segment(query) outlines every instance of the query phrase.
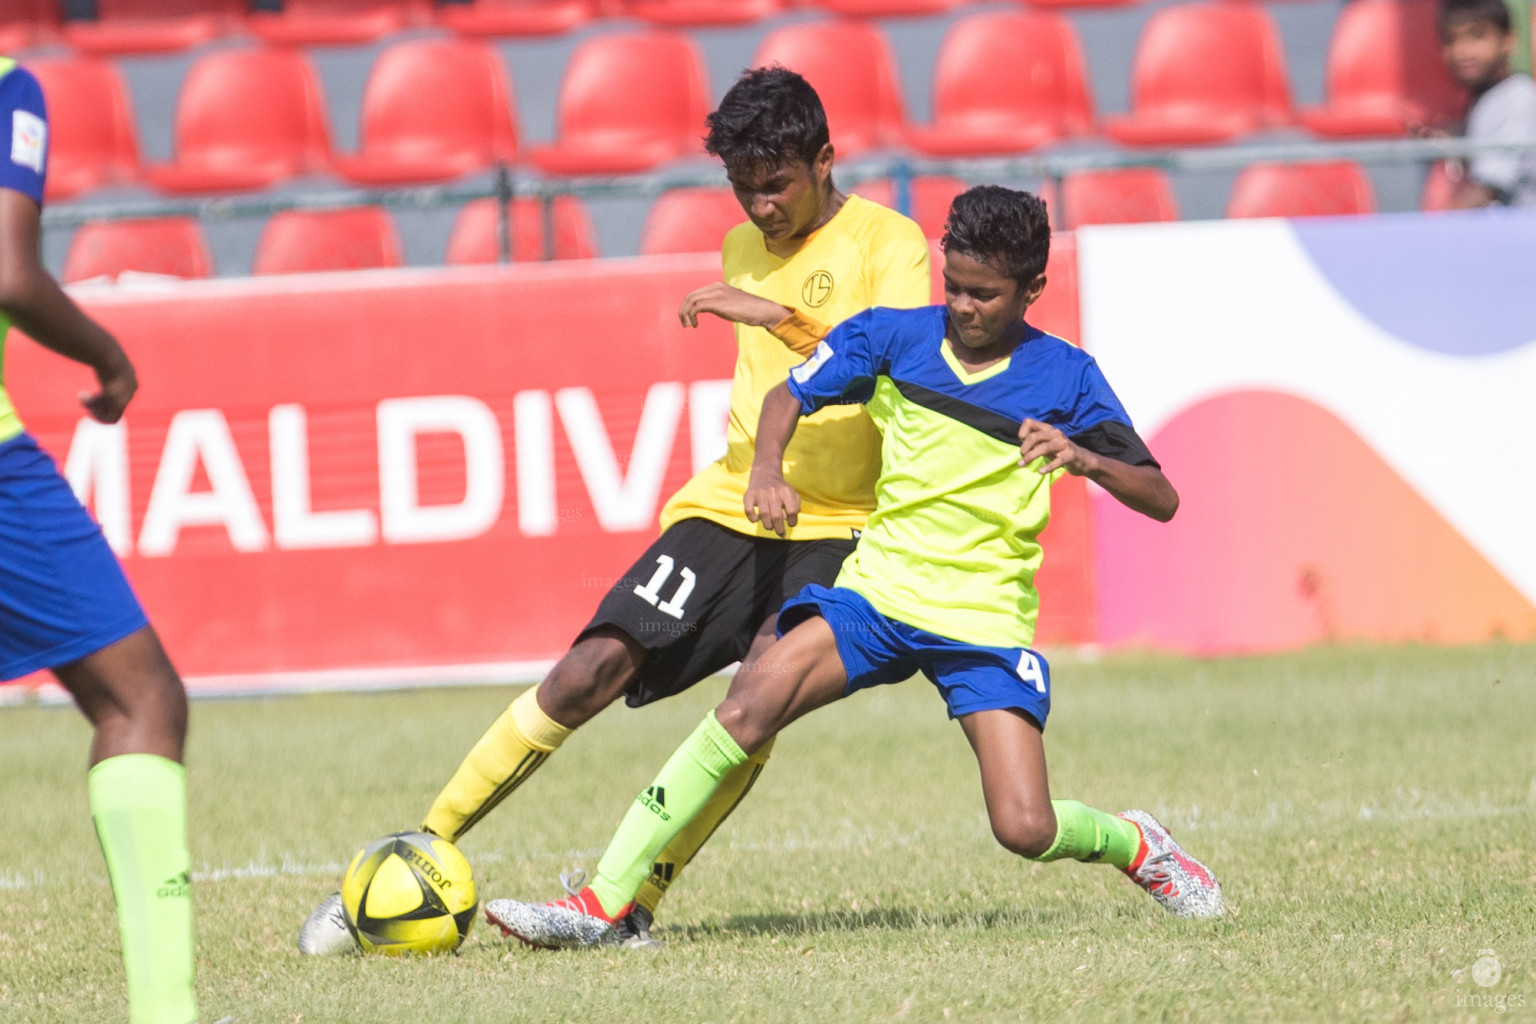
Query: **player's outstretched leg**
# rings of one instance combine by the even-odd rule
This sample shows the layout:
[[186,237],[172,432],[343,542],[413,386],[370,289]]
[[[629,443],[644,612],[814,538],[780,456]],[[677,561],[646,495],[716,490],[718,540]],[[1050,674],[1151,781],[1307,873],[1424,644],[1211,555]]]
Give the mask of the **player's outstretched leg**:
[[538,905],[500,898],[486,903],[488,922],[527,944],[545,948],[610,945],[621,941],[615,924],[628,913],[658,857],[705,808],[733,770],[749,763],[749,754],[759,752],[781,729],[805,713],[842,697],[847,683],[830,626],[821,617],[812,617],[792,628],[752,666],[744,665],[733,681],[725,701],[701,723],[631,806],[598,866],[593,884],[564,899]]
[[[528,779],[574,730],[618,698],[635,676],[645,652],[631,638],[610,627],[601,627],[579,640],[540,684],[525,691],[511,703],[476,742],[432,804],[420,829],[455,842]],[[356,949],[356,943],[346,923],[339,891],[322,900],[301,926],[297,946],[305,955],[339,955]]]
[[186,833],[186,782],[181,760],[187,720],[186,692],[153,631],[147,626],[78,661],[53,670],[95,728],[88,791],[93,820],[111,880],[120,928],[131,1024],[189,1024],[196,1020],[190,870]]
[[995,837],[1004,847],[1027,858],[1042,861],[1072,859],[1088,863],[1106,863],[1120,869],[1174,915],[1185,917],[1219,917],[1225,912],[1220,886],[1207,868],[1183,851],[1148,813],[1136,810],[1113,816],[1073,800],[1050,800],[1041,730],[1029,717],[1012,708],[962,714],[960,721],[980,763],[985,800]]

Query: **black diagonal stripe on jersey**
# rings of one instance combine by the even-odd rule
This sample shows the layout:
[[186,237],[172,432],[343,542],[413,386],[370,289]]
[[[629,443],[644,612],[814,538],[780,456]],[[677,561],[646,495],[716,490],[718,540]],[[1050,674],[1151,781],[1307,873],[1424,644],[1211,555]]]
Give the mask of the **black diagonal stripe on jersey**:
[[[910,382],[892,379],[902,396],[914,403],[946,416],[1006,444],[1018,445],[1021,423],[1013,421],[1006,416],[975,406],[960,399]],[[1160,466],[1140,437],[1130,425],[1116,421],[1104,421],[1068,438],[1074,443],[1096,453],[1132,465]]]
[[1019,442],[1018,434],[1021,424],[1005,416],[971,404],[953,396],[907,381],[891,379],[903,397],[914,403],[957,421],[1003,443],[1016,446]]
[[549,752],[531,751],[522,760],[514,770],[464,823],[456,835],[450,841],[460,838],[509,795],[548,758]]

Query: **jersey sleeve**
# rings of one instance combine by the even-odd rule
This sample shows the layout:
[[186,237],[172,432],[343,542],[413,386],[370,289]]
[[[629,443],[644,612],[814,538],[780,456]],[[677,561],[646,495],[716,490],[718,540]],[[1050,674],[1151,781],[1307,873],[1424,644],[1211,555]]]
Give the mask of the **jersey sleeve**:
[[808,415],[829,404],[863,404],[873,396],[875,381],[881,370],[875,341],[878,334],[877,311],[869,310],[844,321],[821,341],[809,359],[790,371],[786,385],[801,405],[802,415]]
[[1076,382],[1077,386],[1068,423],[1060,428],[1072,442],[1099,455],[1132,465],[1160,466],[1134,428],[1128,414],[1094,360],[1084,357]]
[[881,228],[870,246],[867,261],[872,306],[899,309],[919,308],[930,304],[933,286],[931,276],[929,243],[916,223],[904,217],[892,216]]
[[8,158],[0,162],[0,186],[21,192],[40,204],[43,199],[48,147],[48,125],[43,93],[35,77],[23,68],[16,67],[0,78],[0,122],[8,130],[9,140]]

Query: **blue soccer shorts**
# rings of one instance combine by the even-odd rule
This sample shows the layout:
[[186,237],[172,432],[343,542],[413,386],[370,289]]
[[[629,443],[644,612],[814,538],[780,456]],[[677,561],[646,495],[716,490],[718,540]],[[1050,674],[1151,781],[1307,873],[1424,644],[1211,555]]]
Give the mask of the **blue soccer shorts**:
[[148,622],[101,530],[78,501],[48,455],[25,432],[0,443],[0,681],[76,661],[144,627]]
[[1046,659],[1031,649],[973,645],[934,634],[880,614],[864,597],[851,589],[811,584],[782,606],[777,627],[780,636],[811,616],[821,615],[832,629],[848,679],[846,695],[861,689],[900,682],[920,672],[938,687],[952,718],[984,710],[1018,709],[1044,729],[1050,706],[1049,668]]

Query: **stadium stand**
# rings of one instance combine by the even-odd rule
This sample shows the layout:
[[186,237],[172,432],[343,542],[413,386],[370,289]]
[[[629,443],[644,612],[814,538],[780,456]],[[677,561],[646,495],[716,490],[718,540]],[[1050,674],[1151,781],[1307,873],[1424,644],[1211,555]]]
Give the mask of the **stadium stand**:
[[1088,225],[1171,221],[1179,219],[1179,210],[1168,175],[1157,168],[1122,168],[1069,174],[1062,181],[1059,200],[1053,185],[1047,182],[1039,192],[1046,200],[1057,228],[1075,228]]
[[219,50],[202,55],[191,67],[177,100],[174,126],[176,154],[172,164],[144,167],[143,176],[159,189],[179,193],[213,193],[264,188],[289,178],[327,170],[330,146],[319,79],[307,55],[296,49]]
[[1452,208],[1452,200],[1457,189],[1456,181],[1452,177],[1446,163],[1442,161],[1432,165],[1425,180],[1420,202],[1421,211],[1444,211]]
[[188,278],[203,278],[211,275],[212,265],[202,227],[194,217],[165,217],[150,219],[86,223],[76,231],[65,258],[62,277],[65,283],[101,278],[115,278],[128,271]]
[[1019,0],[1028,4],[1033,7],[1063,9],[1088,8],[1125,7],[1140,4],[1144,0]]
[[[549,215],[554,227],[552,245],[546,253],[544,203],[534,198],[517,199],[512,203],[510,220],[512,259],[517,262],[529,262],[547,259],[587,259],[598,255],[591,219],[583,203],[575,197],[561,196],[552,200]],[[484,199],[466,203],[455,220],[446,249],[446,262],[451,265],[498,263],[498,227],[494,200]]]
[[612,174],[645,171],[672,160],[701,154],[701,127],[710,107],[705,64],[689,37],[681,33],[657,30],[594,36],[583,41],[572,54],[561,81],[558,104],[558,142],[531,150],[528,159],[542,170],[556,174]]
[[1231,218],[1334,216],[1375,212],[1374,190],[1362,167],[1353,161],[1328,161],[1324,162],[1284,164],[1262,163],[1252,164],[1239,173],[1230,194],[1226,215]]
[[904,114],[896,67],[888,42],[877,27],[867,22],[849,20],[794,23],[775,28],[762,40],[752,60],[752,66],[780,64],[800,73],[817,89],[827,113],[832,142],[839,156],[845,158],[867,151],[899,145],[904,133]]
[[90,57],[75,59],[38,59],[27,64],[41,85],[50,115],[51,138],[45,199],[52,200],[65,199],[100,186],[130,182],[135,180],[138,157],[130,97],[121,75],[110,61]]
[[640,250],[641,255],[719,251],[726,234],[732,227],[745,221],[746,217],[732,190],[728,188],[683,188],[669,191],[658,197],[650,207],[641,233]]
[[142,54],[180,51],[215,39],[240,27],[244,19],[244,5],[238,0],[97,0],[95,20],[72,20],[64,23],[62,33],[66,41],[77,50],[91,54]]
[[599,14],[592,0],[474,0],[467,3],[444,3],[436,6],[436,19],[439,24],[461,34],[475,36],[533,36],[559,34],[586,24]]
[[1178,146],[1220,142],[1247,133],[1291,123],[1290,97],[1279,33],[1270,15],[1260,5],[1243,3],[1176,5],[1159,10],[1149,19],[1138,41],[1132,72],[1132,114],[1106,120],[1105,130],[1115,140],[1131,146]]
[[[917,176],[909,182],[908,215],[919,224],[927,238],[936,239],[942,235],[950,204],[953,198],[968,187],[966,182],[958,178],[947,176]],[[850,190],[868,199],[894,208],[898,205],[894,184],[885,178],[864,183]]]
[[414,25],[429,24],[431,19],[431,0],[284,0],[281,12],[254,12],[248,19],[250,31],[268,42],[290,45],[335,45],[367,42]]
[[257,245],[252,270],[256,275],[346,270],[402,266],[403,261],[400,240],[393,219],[384,208],[369,206],[329,211],[286,211],[275,214],[266,222]]
[[1316,134],[1327,136],[1398,136],[1414,125],[1449,127],[1463,115],[1466,96],[1450,77],[1441,58],[1434,0],[1353,0],[1342,8],[1329,44],[1326,81],[1327,105],[1302,111],[1302,125]]
[[360,151],[354,156],[337,156],[336,170],[353,181],[376,185],[444,181],[517,158],[517,139],[511,81],[497,51],[485,41],[456,39],[424,39],[394,43],[380,53],[371,70],[364,91],[360,124]]
[[970,2],[970,0],[812,0],[815,6],[831,13],[847,17],[887,17],[920,16],[940,14]]
[[735,25],[751,23],[778,12],[783,5],[781,0],[624,0],[618,12],[625,16],[636,17],[656,24],[681,27],[688,26]]
[[933,126],[926,128],[913,126],[906,135],[910,145],[924,152],[944,156],[992,155],[1027,151],[1050,141],[1084,135],[1092,130],[1093,117],[1085,62],[1076,31],[1064,16],[1051,12],[1002,12],[971,15],[956,21],[944,37],[935,64],[933,78]]
[[59,28],[58,6],[53,0],[7,0],[0,8],[0,52],[12,54],[52,41]]

